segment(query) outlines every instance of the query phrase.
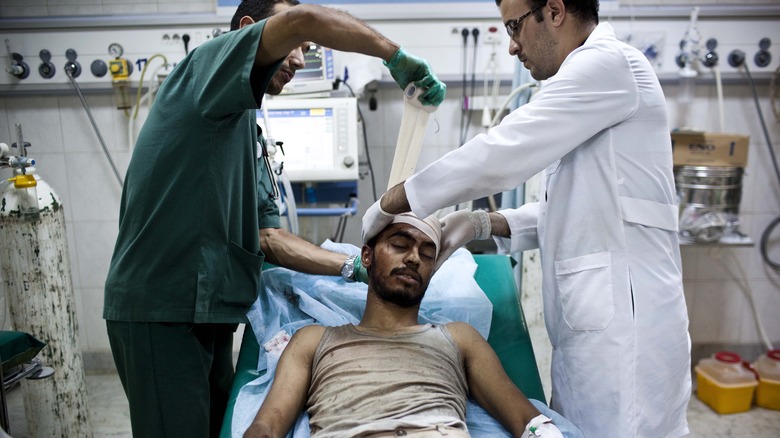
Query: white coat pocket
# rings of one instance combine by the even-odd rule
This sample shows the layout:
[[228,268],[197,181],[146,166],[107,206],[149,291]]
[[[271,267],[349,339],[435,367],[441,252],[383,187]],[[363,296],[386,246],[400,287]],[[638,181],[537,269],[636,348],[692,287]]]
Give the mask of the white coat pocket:
[[614,316],[614,309],[611,264],[611,256],[609,252],[601,252],[555,262],[555,273],[561,300],[563,315],[566,322],[571,330],[601,330],[607,327]]

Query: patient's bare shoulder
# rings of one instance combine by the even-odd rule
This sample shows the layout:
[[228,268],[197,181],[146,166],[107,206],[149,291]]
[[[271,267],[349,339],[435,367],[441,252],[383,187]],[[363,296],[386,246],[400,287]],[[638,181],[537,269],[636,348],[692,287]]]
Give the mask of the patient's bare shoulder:
[[469,337],[472,336],[476,336],[481,338],[481,336],[477,330],[471,325],[465,322],[460,321],[456,321],[445,324],[445,326],[450,333],[453,337],[458,336],[458,337],[465,336]]
[[309,355],[313,355],[326,329],[324,326],[312,324],[312,325],[304,326],[297,330],[290,340],[289,344],[285,351],[292,347],[291,351],[295,351]]
[[310,324],[312,325],[307,325],[298,329],[294,336],[298,336],[308,338],[315,337],[319,340],[324,333],[327,327],[317,324]]
[[483,348],[488,345],[487,342],[474,327],[467,323],[463,322],[451,322],[445,326],[458,347],[462,352],[467,354],[477,348]]

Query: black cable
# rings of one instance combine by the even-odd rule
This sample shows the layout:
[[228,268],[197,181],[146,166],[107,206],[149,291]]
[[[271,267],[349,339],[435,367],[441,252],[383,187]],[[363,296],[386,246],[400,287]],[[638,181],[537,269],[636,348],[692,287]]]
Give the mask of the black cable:
[[467,140],[473,112],[472,103],[475,93],[476,71],[478,44],[479,28],[473,28],[471,33],[473,37],[474,43],[472,62],[471,80],[470,84],[469,103],[468,105],[465,126],[461,133],[460,146],[464,144]]
[[773,261],[769,258],[768,251],[768,241],[770,236],[774,230],[780,222],[780,216],[778,216],[769,224],[762,234],[760,242],[760,249],[762,257],[765,263],[775,270],[780,272],[780,264]]
[[[365,127],[366,122],[359,105],[357,105],[357,111],[359,116],[361,120],[362,131],[364,140],[364,147],[366,155],[366,159],[369,170],[372,188],[373,199],[375,203],[378,199],[376,190],[375,177],[369,151],[369,147],[367,138],[366,125]],[[345,85],[349,91],[352,97],[356,97],[350,85],[345,81],[340,81]]]
[[[461,115],[459,129],[459,140],[464,137],[465,120],[467,115],[468,107],[467,87],[468,51],[467,49],[469,32],[467,28],[464,28],[460,31],[463,38],[463,58],[462,79],[461,83],[462,87],[462,100]],[[458,146],[462,145],[461,141]]]

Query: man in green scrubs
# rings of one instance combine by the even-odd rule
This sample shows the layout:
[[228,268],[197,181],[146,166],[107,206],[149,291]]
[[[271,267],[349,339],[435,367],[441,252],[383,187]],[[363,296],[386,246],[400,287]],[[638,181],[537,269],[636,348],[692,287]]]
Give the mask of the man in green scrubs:
[[401,88],[412,82],[428,90],[421,97],[422,103],[437,105],[444,99],[445,88],[424,60],[408,55],[396,44],[346,13],[313,5],[297,5],[297,0],[244,0],[238,8],[229,32],[193,49],[164,82],[137,141],[127,172],[121,202],[119,232],[105,287],[104,311],[112,353],[129,402],[133,435],[139,437],[193,437],[218,436],[233,376],[232,355],[233,333],[256,298],[261,283],[260,270],[264,260],[309,274],[334,275],[351,271],[355,259],[319,248],[280,228],[279,212],[273,198],[273,182],[263,160],[258,158],[258,141],[263,143],[254,119],[264,93],[278,94],[304,64],[303,52],[312,42],[338,50],[356,52],[383,59]]

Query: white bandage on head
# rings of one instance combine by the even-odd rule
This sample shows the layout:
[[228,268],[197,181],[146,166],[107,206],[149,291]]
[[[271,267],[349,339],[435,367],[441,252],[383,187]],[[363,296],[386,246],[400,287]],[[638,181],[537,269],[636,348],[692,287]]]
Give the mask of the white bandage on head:
[[404,91],[404,106],[401,124],[388,184],[388,190],[400,182],[405,180],[413,174],[418,160],[422,144],[428,124],[430,113],[436,110],[439,106],[424,105],[419,101],[419,97],[425,90],[410,83]]
[[440,253],[441,231],[441,227],[439,219],[434,216],[430,216],[424,219],[420,219],[412,213],[407,212],[396,215],[391,223],[403,223],[411,225],[424,233],[434,242],[436,250],[436,256],[437,260]]

